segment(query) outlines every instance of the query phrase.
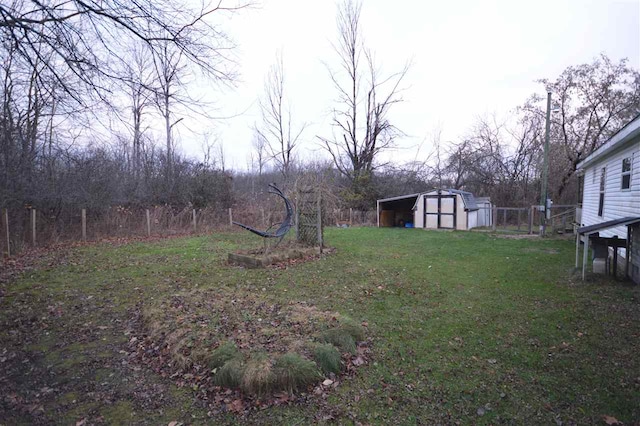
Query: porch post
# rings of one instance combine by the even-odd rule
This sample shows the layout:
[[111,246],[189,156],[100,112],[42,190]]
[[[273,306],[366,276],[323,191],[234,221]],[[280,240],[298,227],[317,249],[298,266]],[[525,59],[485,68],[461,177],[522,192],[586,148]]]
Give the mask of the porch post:
[[578,233],[576,233],[576,249],[575,268],[577,269],[579,265],[579,256],[580,238],[580,234]]
[[627,224],[627,238],[625,252],[625,278],[629,278],[629,269],[631,254],[631,241],[632,235],[631,226]]
[[585,281],[586,269],[589,246],[589,234],[584,234],[585,238],[583,250],[583,254],[582,273],[582,281]]

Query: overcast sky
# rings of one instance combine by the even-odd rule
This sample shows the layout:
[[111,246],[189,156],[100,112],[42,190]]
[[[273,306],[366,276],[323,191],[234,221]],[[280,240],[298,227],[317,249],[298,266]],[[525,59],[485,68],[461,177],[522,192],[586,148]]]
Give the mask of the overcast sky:
[[[428,142],[418,151],[421,142],[430,139],[435,129],[441,128],[443,141],[455,140],[465,134],[476,116],[490,114],[505,116],[534,92],[544,95],[544,88],[534,80],[545,77],[554,78],[568,66],[589,62],[602,52],[615,61],[627,57],[633,67],[640,68],[640,0],[635,0],[465,1],[408,1],[364,0],[361,21],[365,44],[374,51],[383,75],[400,70],[406,61],[411,60],[413,64],[405,80],[404,102],[393,107],[391,119],[407,136],[398,141],[398,150],[386,155],[399,163],[424,158],[430,148]],[[316,135],[331,135],[330,113],[336,93],[330,82],[325,64],[335,64],[336,56],[330,45],[336,38],[336,2],[324,0],[262,0],[255,8],[238,13],[228,23],[228,33],[236,42],[240,76],[235,89],[213,92],[221,115],[243,114],[235,118],[211,124],[225,148],[228,168],[246,169],[252,140],[251,124],[260,120],[257,100],[263,90],[265,76],[274,62],[278,49],[282,50],[285,64],[286,91],[293,110],[293,121],[310,123],[303,135],[301,155],[306,158],[326,155],[319,149]],[[185,154],[200,156],[201,148],[195,138],[183,137],[181,144]]]

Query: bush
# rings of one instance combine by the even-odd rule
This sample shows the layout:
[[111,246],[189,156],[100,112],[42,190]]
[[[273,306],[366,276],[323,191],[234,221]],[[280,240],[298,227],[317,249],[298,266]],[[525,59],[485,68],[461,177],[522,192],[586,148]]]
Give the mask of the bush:
[[330,373],[338,374],[341,369],[341,355],[334,345],[328,343],[316,345],[314,349],[314,359],[321,369],[325,374]]
[[275,384],[278,388],[285,389],[291,392],[296,389],[306,386],[315,381],[321,378],[317,365],[312,361],[306,359],[295,353],[288,353],[277,358],[273,366]]

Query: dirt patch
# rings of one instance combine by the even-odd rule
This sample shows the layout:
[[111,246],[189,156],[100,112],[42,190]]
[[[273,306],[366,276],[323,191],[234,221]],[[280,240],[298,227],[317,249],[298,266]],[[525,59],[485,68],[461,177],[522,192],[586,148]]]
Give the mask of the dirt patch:
[[535,234],[512,234],[494,233],[495,237],[499,238],[508,239],[520,240],[521,239],[535,239],[540,238],[539,235]]
[[528,247],[521,250],[526,253],[539,253],[554,254],[558,254],[561,252],[557,249],[551,248],[538,248]]
[[293,242],[289,242],[265,251],[265,248],[240,251],[233,253],[229,253],[228,258],[229,264],[240,266],[247,268],[262,268],[269,267],[284,268],[288,265],[297,264],[319,259],[322,256],[334,252],[334,249],[328,248],[310,247]]

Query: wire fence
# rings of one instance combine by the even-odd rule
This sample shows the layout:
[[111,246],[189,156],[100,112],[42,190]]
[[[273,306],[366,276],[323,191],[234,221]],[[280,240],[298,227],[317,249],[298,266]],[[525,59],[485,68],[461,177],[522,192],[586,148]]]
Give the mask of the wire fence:
[[[123,206],[114,206],[99,211],[88,209],[66,210],[51,212],[43,211],[30,207],[22,209],[3,209],[0,230],[1,252],[6,256],[14,255],[32,247],[41,247],[53,244],[78,241],[94,241],[111,238],[120,238],[154,236],[166,236],[193,233],[209,233],[215,231],[227,231],[238,229],[230,223],[235,221],[266,229],[270,226],[283,220],[284,212],[281,203],[269,201],[260,203],[254,202],[238,203],[231,208],[211,207],[196,209],[190,206],[177,208],[167,205],[134,208]],[[322,212],[323,226],[371,226],[376,224],[376,211],[359,211],[351,209],[333,209]]]
[[328,224],[340,227],[355,226],[376,226],[377,222],[377,214],[376,210],[365,210],[343,209],[333,209],[328,212]]

